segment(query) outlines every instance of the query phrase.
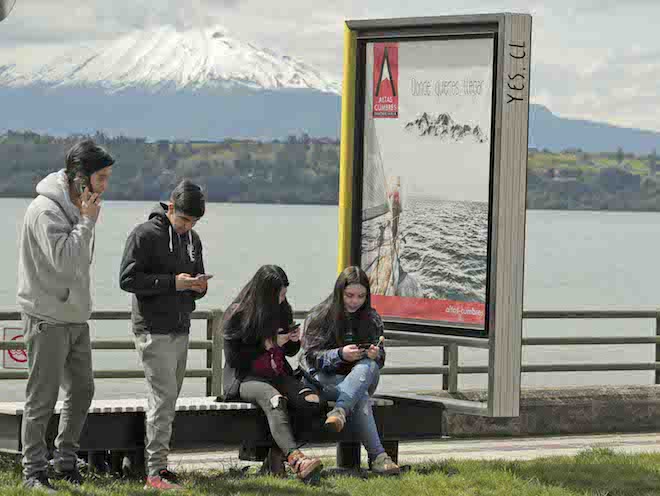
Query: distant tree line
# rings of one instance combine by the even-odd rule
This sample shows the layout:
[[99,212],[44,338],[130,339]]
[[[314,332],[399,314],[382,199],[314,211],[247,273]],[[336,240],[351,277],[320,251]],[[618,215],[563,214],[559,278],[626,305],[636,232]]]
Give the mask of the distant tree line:
[[[228,139],[216,142],[202,141],[166,141],[148,142],[145,138],[111,137],[99,132],[91,136],[75,135],[62,138],[30,132],[8,132],[0,136],[0,197],[31,197],[35,195],[35,186],[47,173],[63,168],[65,153],[72,144],[81,139],[91,137],[107,148],[116,159],[111,186],[105,198],[119,200],[164,200],[178,181],[187,177],[205,187],[209,201],[220,202],[281,203],[296,204],[337,204],[339,177],[339,141],[327,138],[313,138],[306,134],[268,142],[249,140]],[[627,153],[620,148],[616,152],[588,153],[576,148],[556,152],[530,148],[528,161],[527,206],[532,209],[660,210],[660,178],[656,150],[643,157]]]
[[[149,143],[145,138],[109,137],[101,132],[90,137],[107,148],[116,159],[111,185],[105,197],[117,200],[156,200],[166,198],[176,183],[184,178],[191,179],[206,188],[208,200],[218,202],[337,204],[338,198],[339,145],[336,140],[311,138],[307,135],[289,136],[286,140],[270,142],[247,140],[226,140],[218,142],[160,141]],[[65,153],[73,143],[88,136],[79,135],[60,138],[28,132],[10,132],[0,136],[0,197],[30,197],[35,195],[35,186],[45,175],[64,166]]]
[[647,156],[637,156],[624,152],[620,147],[616,152],[588,154],[578,149],[568,149],[556,154],[546,150],[540,151],[530,150],[527,187],[527,200],[528,208],[539,209],[596,210],[619,210],[660,211],[660,178],[656,151],[652,150]]

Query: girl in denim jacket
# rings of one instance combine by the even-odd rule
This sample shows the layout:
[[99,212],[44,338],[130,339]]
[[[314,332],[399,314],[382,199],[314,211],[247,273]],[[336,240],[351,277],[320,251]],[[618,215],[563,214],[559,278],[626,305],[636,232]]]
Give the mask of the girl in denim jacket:
[[376,389],[379,379],[379,371],[385,364],[385,350],[383,346],[383,323],[378,313],[371,307],[369,279],[365,272],[357,266],[347,267],[339,276],[332,294],[324,301],[312,309],[306,321],[302,342],[303,354],[302,365],[308,374],[321,388],[322,399],[336,401],[335,406],[327,415],[326,428],[336,432],[342,431],[348,419],[352,421],[369,456],[369,466],[375,473],[390,474],[399,473],[399,468],[386,453],[379,436],[369,399]]

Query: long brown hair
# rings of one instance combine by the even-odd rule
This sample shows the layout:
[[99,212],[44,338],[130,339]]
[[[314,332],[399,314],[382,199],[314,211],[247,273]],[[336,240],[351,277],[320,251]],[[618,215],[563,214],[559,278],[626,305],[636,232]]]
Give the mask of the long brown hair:
[[[366,288],[366,298],[364,303],[355,313],[356,318],[362,321],[368,321],[372,309],[371,304],[371,296],[369,279],[364,270],[357,266],[349,266],[338,276],[332,293],[310,313],[310,317],[305,332],[309,339],[320,338],[330,329],[330,333],[338,345],[342,343],[346,329],[346,312],[343,299],[345,288],[353,284],[359,284]],[[327,339],[331,336],[325,335],[323,338]]]

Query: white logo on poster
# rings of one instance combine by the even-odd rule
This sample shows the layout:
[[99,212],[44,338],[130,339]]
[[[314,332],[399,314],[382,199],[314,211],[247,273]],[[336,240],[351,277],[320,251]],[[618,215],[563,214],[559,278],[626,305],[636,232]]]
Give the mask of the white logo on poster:
[[[3,350],[2,367],[6,369],[28,369],[27,354],[25,350],[13,349],[8,350]],[[23,328],[7,327],[3,327],[3,340],[6,341],[23,342]]]

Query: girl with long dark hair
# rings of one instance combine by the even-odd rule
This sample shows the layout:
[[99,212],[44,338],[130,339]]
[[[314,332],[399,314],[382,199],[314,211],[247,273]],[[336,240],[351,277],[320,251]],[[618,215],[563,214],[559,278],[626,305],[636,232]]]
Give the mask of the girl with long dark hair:
[[357,266],[347,267],[339,276],[332,293],[327,299],[312,309],[307,319],[303,336],[303,356],[302,365],[313,379],[322,386],[321,395],[323,399],[336,401],[335,406],[328,414],[325,425],[328,429],[337,432],[342,430],[348,419],[353,422],[368,453],[370,469],[374,472],[384,474],[399,474],[399,468],[384,451],[374,419],[370,396],[375,392],[379,379],[379,371],[385,364],[385,350],[383,346],[383,323],[378,313],[371,306],[369,279],[365,272]]
[[293,313],[286,297],[289,281],[284,271],[276,265],[265,265],[260,268],[229,307],[224,318],[224,348],[226,361],[223,373],[224,396],[227,401],[240,400],[257,404],[266,415],[272,436],[277,446],[270,450],[268,464],[282,468],[274,473],[282,473],[284,458],[300,480],[307,482],[318,475],[322,467],[321,459],[307,457],[298,448],[289,422],[288,409],[304,410],[303,415],[319,416],[319,396],[294,377],[292,368],[284,356],[294,356],[300,350],[300,331],[293,326]]

